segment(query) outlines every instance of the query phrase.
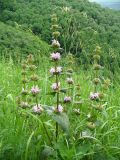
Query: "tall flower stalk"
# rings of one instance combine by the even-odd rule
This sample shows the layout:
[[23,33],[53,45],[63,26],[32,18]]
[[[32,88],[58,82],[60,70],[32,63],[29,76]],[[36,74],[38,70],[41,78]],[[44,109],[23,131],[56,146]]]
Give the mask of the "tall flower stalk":
[[[50,69],[50,73],[55,77],[55,83],[52,84],[52,88],[53,90],[56,94],[56,111],[57,113],[61,113],[63,111],[63,107],[60,104],[60,86],[59,77],[62,71],[62,67],[60,65],[59,67],[59,62],[61,58],[61,54],[59,53],[60,45],[59,41],[58,40],[59,35],[60,37],[60,32],[58,30],[59,26],[58,28],[57,20],[57,16],[55,15],[56,14],[52,15],[52,35],[53,37],[52,42],[52,46],[53,54],[52,52],[50,59],[51,57],[51,59],[54,64],[54,66]],[[57,142],[58,134],[58,124],[56,121],[56,140]]]
[[93,82],[93,92],[90,93],[91,106],[91,110],[89,114],[88,115],[88,127],[92,129],[94,129],[96,126],[97,117],[95,109],[96,110],[100,110],[102,109],[102,105],[101,100],[103,98],[104,94],[103,93],[102,94],[100,90],[101,86],[100,71],[102,68],[101,64],[100,66],[101,49],[98,45],[95,50],[95,52],[93,58],[94,62],[93,60],[93,68],[94,78],[92,82]]

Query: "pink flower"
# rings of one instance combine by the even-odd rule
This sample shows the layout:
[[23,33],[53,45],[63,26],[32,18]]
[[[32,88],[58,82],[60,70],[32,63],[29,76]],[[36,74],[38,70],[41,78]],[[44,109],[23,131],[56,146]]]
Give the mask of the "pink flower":
[[56,74],[60,74],[62,71],[62,67],[58,67],[56,68],[52,68],[51,67],[50,72],[52,75]]
[[90,99],[93,100],[98,100],[99,98],[99,93],[96,92],[96,93],[91,92],[90,95]]
[[71,97],[66,97],[68,96],[64,97],[64,102],[66,103],[71,102]]
[[52,53],[51,55],[51,59],[55,61],[62,59],[61,58],[61,57],[60,53],[56,52],[57,53]]
[[60,44],[57,40],[53,39],[55,40],[52,40],[52,46],[55,47],[60,48]]
[[60,82],[56,83],[53,83],[51,87],[53,90],[58,90],[60,86]]
[[63,107],[60,105],[58,105],[57,111],[60,113],[64,112],[63,111]]
[[72,78],[67,78],[67,83],[69,84],[73,84],[74,82]]
[[38,114],[42,112],[43,110],[42,106],[39,104],[34,106],[33,107],[32,109],[33,113],[37,113]]
[[38,86],[33,86],[31,90],[31,92],[34,96],[35,95],[39,94],[40,90]]

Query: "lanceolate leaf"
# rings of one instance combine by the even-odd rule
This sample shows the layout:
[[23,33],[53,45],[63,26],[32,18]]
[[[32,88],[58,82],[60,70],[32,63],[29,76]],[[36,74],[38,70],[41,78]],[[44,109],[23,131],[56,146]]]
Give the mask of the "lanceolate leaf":
[[63,113],[59,114],[56,114],[51,117],[57,122],[64,132],[68,133],[69,131],[69,119],[67,115],[68,114]]

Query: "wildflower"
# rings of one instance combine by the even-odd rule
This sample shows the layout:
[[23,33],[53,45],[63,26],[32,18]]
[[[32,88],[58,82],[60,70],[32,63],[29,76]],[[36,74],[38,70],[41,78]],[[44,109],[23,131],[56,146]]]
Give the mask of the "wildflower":
[[51,55],[51,59],[55,61],[60,60],[61,56],[60,53],[56,52],[57,53],[52,53]]
[[67,83],[69,84],[73,84],[74,82],[72,78],[67,78]]
[[64,102],[67,103],[71,102],[71,97],[66,97],[68,96],[64,97]]
[[63,111],[63,107],[60,105],[58,105],[57,112],[62,113]]
[[60,82],[56,83],[53,83],[51,87],[53,90],[58,90],[60,86]]
[[53,41],[52,39],[52,47],[59,48],[60,48],[60,44],[59,41],[58,41],[54,39]]
[[60,32],[56,31],[54,33],[53,31],[53,36],[56,37],[60,36]]
[[93,100],[98,100],[99,98],[99,93],[95,92],[97,93],[92,93],[91,91],[90,95],[90,99]]
[[40,90],[38,86],[33,86],[31,90],[31,92],[34,96],[35,95],[39,94]]
[[62,71],[62,67],[55,67],[57,68],[52,68],[51,67],[50,72],[52,75],[56,74],[60,74]]
[[33,107],[32,109],[33,113],[40,114],[43,110],[42,106],[39,104],[34,106]]

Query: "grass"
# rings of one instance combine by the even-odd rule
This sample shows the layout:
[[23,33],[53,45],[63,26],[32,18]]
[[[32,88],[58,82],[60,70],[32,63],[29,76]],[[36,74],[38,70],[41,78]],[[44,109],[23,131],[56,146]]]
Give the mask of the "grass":
[[[88,100],[89,94],[92,89],[92,85],[91,80],[92,71],[87,71],[79,70],[74,76],[76,83],[80,83],[81,87],[81,96],[84,102],[80,107],[81,114],[77,116],[73,113],[70,112],[69,116],[70,120],[70,140],[67,139],[65,134],[62,134],[62,130],[59,131],[59,137],[58,142],[55,146],[59,151],[62,158],[60,159],[71,160],[73,159],[78,160],[80,159],[85,160],[108,160],[119,160],[120,154],[120,135],[119,137],[120,129],[120,105],[120,98],[119,85],[117,82],[113,82],[111,86],[107,91],[105,100],[107,101],[107,105],[102,112],[96,112],[97,117],[98,121],[98,127],[93,131],[89,130],[86,126],[86,116],[89,112],[89,105]],[[0,103],[0,159],[3,160],[17,160],[15,159],[23,160],[23,159],[27,160],[29,159],[34,160],[40,159],[42,149],[46,146],[50,146],[49,141],[43,129],[42,123],[41,119],[44,120],[46,126],[48,130],[52,140],[54,141],[54,132],[55,128],[54,121],[50,117],[45,114],[38,116],[32,114],[27,110],[21,110],[17,107],[16,98],[20,93],[21,89],[21,65],[16,65],[11,61],[7,62],[2,61],[0,64]],[[46,61],[48,63],[40,63],[38,69],[38,73],[40,76],[39,87],[40,85],[42,89],[41,98],[41,103],[49,106],[54,104],[54,98],[46,93],[49,92],[52,79],[48,78],[49,63]],[[77,107],[72,104],[67,106],[68,110]],[[86,137],[81,137],[80,135],[83,131],[87,133]],[[62,84],[65,88],[64,78],[61,78]],[[73,93],[73,99],[75,94],[75,87]],[[48,152],[45,153],[48,154]]]

